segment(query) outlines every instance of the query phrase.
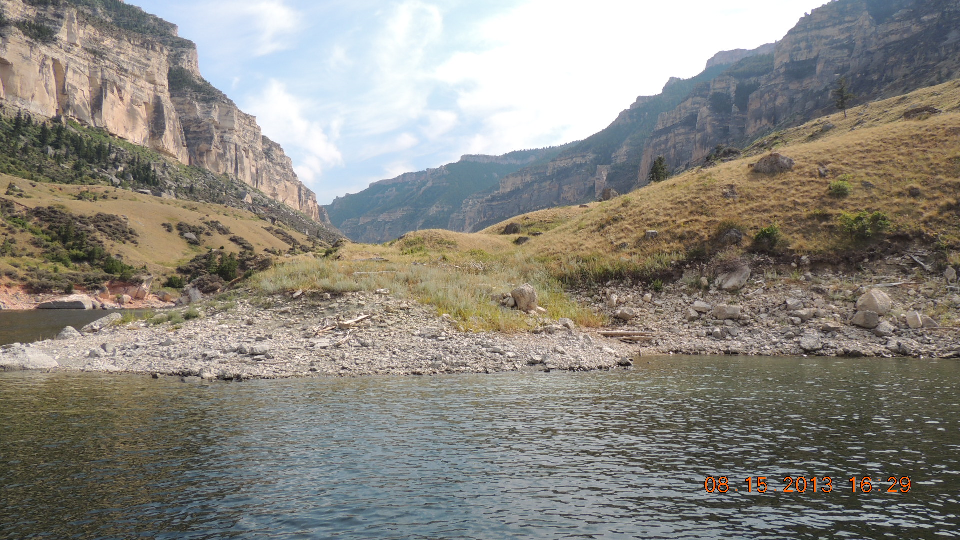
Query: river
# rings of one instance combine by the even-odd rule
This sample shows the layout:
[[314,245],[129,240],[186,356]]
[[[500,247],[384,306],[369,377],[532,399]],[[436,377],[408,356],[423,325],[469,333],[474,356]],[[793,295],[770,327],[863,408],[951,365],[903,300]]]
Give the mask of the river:
[[[631,372],[520,374],[426,377],[280,380],[201,384],[166,378],[88,374],[0,373],[0,538],[169,539],[270,538],[484,539],[515,538],[955,538],[960,536],[960,366],[957,360],[671,357],[644,359]],[[765,476],[766,493],[756,492]]]
[[[113,311],[93,310],[28,310],[24,311],[6,310],[0,310],[0,346],[13,343],[28,343],[41,340],[55,338],[67,325],[78,329],[96,320],[109,315]],[[120,313],[127,312],[138,315],[149,313],[153,310],[128,310]]]

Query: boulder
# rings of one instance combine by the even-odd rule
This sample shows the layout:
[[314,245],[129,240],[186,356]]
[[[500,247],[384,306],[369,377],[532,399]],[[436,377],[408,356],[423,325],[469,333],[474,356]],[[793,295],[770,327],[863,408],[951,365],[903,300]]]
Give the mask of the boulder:
[[832,321],[828,321],[823,323],[820,328],[821,332],[829,333],[840,332],[843,327],[838,323]]
[[800,348],[806,352],[813,352],[821,350],[823,346],[820,336],[815,333],[809,333],[802,336],[800,340]]
[[129,295],[125,294],[121,295],[118,300],[120,305],[126,305],[130,304],[133,300],[133,297]]
[[892,308],[892,300],[886,293],[879,289],[870,289],[857,300],[855,308],[859,311],[871,311],[880,316],[888,314]]
[[108,315],[90,323],[81,328],[81,332],[87,334],[96,333],[122,319],[122,315],[118,313],[112,313]]
[[733,305],[717,305],[713,311],[713,318],[720,320],[738,320],[741,316],[741,307]]
[[880,317],[876,312],[869,310],[863,310],[856,313],[851,321],[851,324],[866,329],[874,329],[880,324]]
[[136,299],[145,299],[150,292],[154,280],[154,276],[148,276],[138,285],[132,295]]
[[655,230],[648,230],[646,231],[645,232],[645,239],[648,240],[652,240],[656,239],[659,235],[659,231]]
[[600,201],[608,201],[614,199],[620,195],[616,190],[610,187],[607,187],[602,190],[600,197]]
[[694,302],[692,309],[699,313],[706,313],[710,312],[713,308],[713,306],[705,302],[699,300]]
[[194,243],[199,244],[199,240],[195,234],[190,232],[186,232],[182,234],[182,237],[190,243]]
[[503,230],[502,234],[506,235],[510,235],[519,234],[521,231],[521,226],[517,223],[511,223],[507,225]]
[[788,311],[795,311],[803,309],[804,305],[802,300],[790,298],[785,301],[786,307]]
[[731,228],[723,233],[719,239],[719,243],[723,246],[741,245],[744,236],[743,232],[736,228]]
[[538,306],[538,299],[537,294],[532,285],[525,283],[511,292],[511,295],[516,303],[517,309],[526,312],[535,310]]
[[881,321],[877,327],[873,329],[873,333],[878,337],[889,337],[893,335],[895,330],[894,326],[890,323],[886,321]]
[[37,307],[37,309],[62,309],[85,310],[91,310],[93,307],[92,299],[85,295],[77,294],[56,299],[41,303]]
[[636,318],[637,314],[636,310],[632,308],[626,307],[618,310],[614,313],[614,318],[625,321],[629,321]]
[[187,286],[183,291],[181,297],[177,300],[177,304],[183,305],[198,302],[203,299],[203,295],[197,288],[192,286]]
[[777,174],[793,170],[795,164],[794,160],[778,153],[771,153],[758,161],[753,167],[753,171],[762,174]]
[[688,308],[686,316],[686,320],[689,321],[693,321],[699,318],[700,317],[700,313],[694,309],[692,308]]
[[570,330],[574,330],[576,327],[574,321],[568,318],[562,318],[557,321],[559,325]]
[[60,365],[51,357],[41,352],[18,344],[11,346],[0,348],[0,371],[40,370],[55,369]]
[[916,311],[912,311],[907,314],[906,319],[908,325],[911,329],[932,328],[936,328],[940,326],[930,317]]
[[946,269],[944,273],[944,277],[948,284],[952,284],[957,282],[958,276],[957,271],[951,266]]
[[751,275],[751,269],[746,265],[741,265],[730,271],[718,275],[716,282],[719,288],[725,291],[735,291],[744,287]]
[[69,340],[77,338],[82,337],[81,333],[71,326],[67,326],[56,336],[56,340]]
[[817,310],[814,308],[808,308],[804,309],[797,310],[791,313],[791,316],[799,318],[804,323],[816,317],[817,315]]

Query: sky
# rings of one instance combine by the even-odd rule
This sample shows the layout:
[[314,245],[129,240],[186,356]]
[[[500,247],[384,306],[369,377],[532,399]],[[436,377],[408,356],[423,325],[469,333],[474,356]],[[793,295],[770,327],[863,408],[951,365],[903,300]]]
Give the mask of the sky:
[[640,95],[657,95],[670,77],[690,78],[703,70],[708,59],[720,50],[749,49],[780,39],[800,18],[826,0],[737,0],[717,1],[565,0],[126,0],[179,26],[180,35],[197,43],[202,75],[257,119],[265,135],[283,145],[298,175],[324,205],[337,196],[360,191],[372,182],[457,161],[464,154],[501,154],[516,150],[553,146],[582,139],[605,128]]

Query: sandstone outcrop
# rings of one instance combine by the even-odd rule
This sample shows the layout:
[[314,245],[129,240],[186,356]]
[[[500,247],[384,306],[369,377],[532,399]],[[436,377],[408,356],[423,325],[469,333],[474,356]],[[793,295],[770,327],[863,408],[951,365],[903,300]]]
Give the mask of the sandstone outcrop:
[[219,174],[227,174],[321,223],[328,219],[317,203],[314,194],[298,180],[289,158],[278,145],[262,135],[254,117],[240,111],[231,100],[204,81],[199,70],[195,44],[177,36],[177,27],[125,4],[97,9],[79,8],[66,3],[43,3],[8,0],[2,4],[7,21],[27,21],[41,24],[53,33],[52,39],[37,39],[26,35],[13,23],[0,30],[0,101],[39,116],[72,118],[83,124],[98,127],[135,144],[151,148],[180,163],[199,166]]

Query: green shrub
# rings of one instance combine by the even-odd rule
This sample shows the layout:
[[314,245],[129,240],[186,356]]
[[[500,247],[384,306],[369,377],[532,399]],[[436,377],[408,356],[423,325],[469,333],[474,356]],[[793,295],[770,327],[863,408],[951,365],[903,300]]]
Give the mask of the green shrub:
[[183,317],[187,320],[191,320],[199,318],[201,315],[199,311],[196,307],[190,307],[184,312]]
[[775,223],[760,229],[754,236],[752,245],[754,250],[764,252],[772,252],[782,241],[782,234],[777,224]]
[[166,280],[163,285],[163,287],[171,288],[176,289],[182,289],[185,287],[185,283],[184,279],[180,276],[176,275],[170,275]]
[[834,197],[838,198],[842,198],[847,197],[850,193],[851,186],[848,181],[842,180],[837,180],[830,183],[829,186],[829,194]]
[[890,228],[891,224],[890,220],[884,213],[877,211],[870,213],[866,211],[862,211],[854,213],[842,212],[838,219],[838,223],[842,231],[855,240],[863,240],[872,238],[882,233]]

